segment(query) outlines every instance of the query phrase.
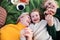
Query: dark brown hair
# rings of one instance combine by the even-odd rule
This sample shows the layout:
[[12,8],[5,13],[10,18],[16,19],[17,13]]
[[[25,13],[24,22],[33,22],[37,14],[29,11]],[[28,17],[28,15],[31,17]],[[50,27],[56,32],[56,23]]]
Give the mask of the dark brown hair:
[[31,18],[31,13],[34,12],[39,12],[39,13],[41,19],[40,20],[44,19],[43,18],[43,15],[41,11],[38,9],[34,9],[30,12],[30,16]]

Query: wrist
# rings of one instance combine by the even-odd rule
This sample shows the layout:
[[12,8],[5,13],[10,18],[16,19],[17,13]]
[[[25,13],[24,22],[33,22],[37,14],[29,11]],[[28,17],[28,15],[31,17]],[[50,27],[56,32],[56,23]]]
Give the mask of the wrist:
[[28,38],[28,40],[32,40],[32,38]]
[[49,26],[53,26],[55,24],[53,23],[48,23]]

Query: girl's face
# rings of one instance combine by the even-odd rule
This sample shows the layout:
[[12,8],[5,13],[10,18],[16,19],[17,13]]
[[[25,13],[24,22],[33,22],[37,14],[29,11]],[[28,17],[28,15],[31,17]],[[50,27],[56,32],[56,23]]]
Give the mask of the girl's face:
[[31,13],[31,18],[33,23],[38,23],[40,21],[40,17],[39,12],[36,11]]

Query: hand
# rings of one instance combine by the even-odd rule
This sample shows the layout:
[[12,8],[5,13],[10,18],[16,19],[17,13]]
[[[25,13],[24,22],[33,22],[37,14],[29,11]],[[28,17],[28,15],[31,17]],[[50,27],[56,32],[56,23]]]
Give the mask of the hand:
[[23,38],[25,38],[24,32],[25,34],[24,30],[24,28],[20,33],[20,36]]
[[26,28],[21,31],[21,36],[22,38],[26,38],[28,40],[32,40],[33,34],[32,30],[30,28]]
[[56,10],[50,8],[48,9],[43,13],[45,14],[49,14],[53,16],[54,14],[55,16]]
[[26,38],[27,36],[27,40],[32,40],[33,34],[32,30],[30,28],[26,28],[24,29],[25,33],[26,34],[24,34]]
[[53,16],[51,15],[47,15],[46,17],[45,15],[45,20],[46,20],[49,26],[53,26],[54,25]]
[[49,8],[48,11],[51,15],[55,15],[56,14],[56,10],[58,9],[53,9]]

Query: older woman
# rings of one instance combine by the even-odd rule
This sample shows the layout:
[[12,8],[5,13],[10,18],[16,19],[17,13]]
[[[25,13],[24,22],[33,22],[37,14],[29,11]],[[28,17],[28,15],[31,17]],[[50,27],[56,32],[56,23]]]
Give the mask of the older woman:
[[[47,1],[45,1],[44,6],[45,7],[46,11],[45,11],[45,15],[51,15],[54,16],[54,24],[55,24],[55,27],[57,32],[57,39],[59,39],[60,40],[60,38],[58,36],[60,36],[60,22],[59,21],[60,21],[60,9],[57,3],[55,0],[47,0]],[[56,17],[58,17],[56,18]],[[57,18],[59,18],[57,19]]]

